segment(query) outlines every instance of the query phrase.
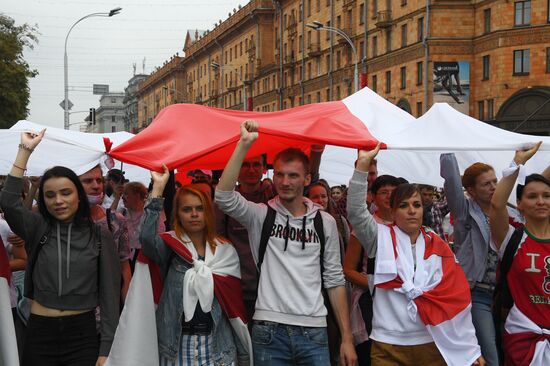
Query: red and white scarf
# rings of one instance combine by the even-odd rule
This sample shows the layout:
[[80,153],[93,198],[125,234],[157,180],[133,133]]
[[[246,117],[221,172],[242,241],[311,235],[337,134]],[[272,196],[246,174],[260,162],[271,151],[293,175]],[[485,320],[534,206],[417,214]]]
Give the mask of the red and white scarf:
[[510,311],[506,320],[505,327],[505,332],[503,338],[503,344],[506,354],[505,365],[518,365],[541,366],[546,366],[550,365],[550,330],[541,328],[531,320],[514,305]]
[[[190,240],[180,241],[172,231],[160,234],[166,245],[184,260],[194,265],[184,275],[184,313],[187,319],[193,315],[198,302],[204,312],[211,311],[214,295],[222,310],[227,317],[236,335],[248,350],[250,357],[250,365],[252,365],[252,345],[247,326],[247,322],[240,281],[240,270],[238,256],[233,246],[229,244],[218,244],[213,254],[207,243],[205,261],[199,260],[196,250]],[[140,252],[124,309],[121,315],[113,344],[106,366],[132,365],[141,366],[157,366],[159,362],[156,331],[155,306],[159,301],[163,286],[158,266],[151,261]]]
[[471,317],[471,298],[469,285],[461,267],[457,262],[448,244],[432,232],[421,231],[424,240],[418,240],[416,245],[417,261],[415,268],[409,236],[393,225],[388,226],[389,231],[379,226],[374,286],[386,289],[393,289],[408,298],[407,312],[413,322],[419,315],[447,364],[459,366],[470,365],[481,355]]

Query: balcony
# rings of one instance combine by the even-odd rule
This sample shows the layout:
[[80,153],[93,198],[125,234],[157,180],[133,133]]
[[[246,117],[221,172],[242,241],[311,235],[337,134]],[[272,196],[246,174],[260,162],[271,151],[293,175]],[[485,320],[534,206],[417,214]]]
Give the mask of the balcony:
[[254,74],[252,73],[245,73],[244,76],[244,83],[250,83],[252,82],[254,78]]
[[294,55],[286,55],[288,56],[284,56],[284,66],[290,67],[294,67],[295,59]]
[[387,28],[391,26],[392,24],[392,17],[391,10],[385,10],[383,11],[378,11],[375,24],[377,28]]
[[320,55],[321,53],[321,48],[319,43],[312,43],[307,46],[308,51],[308,55],[311,57],[315,57]]
[[344,0],[343,3],[344,7],[349,6],[353,6],[356,1],[357,0]]
[[241,85],[238,84],[240,83],[235,80],[231,80],[228,85],[227,90],[229,92],[233,92],[237,90]]

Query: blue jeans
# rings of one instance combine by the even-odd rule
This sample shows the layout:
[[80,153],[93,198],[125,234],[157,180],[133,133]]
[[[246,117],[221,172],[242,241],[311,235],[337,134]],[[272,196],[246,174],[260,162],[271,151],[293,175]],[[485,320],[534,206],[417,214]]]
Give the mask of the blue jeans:
[[306,327],[289,325],[264,321],[254,321],[252,328],[252,338],[254,358],[255,365],[270,366],[278,366],[297,365],[304,366],[308,365],[315,366],[329,366],[330,362],[327,331],[325,327]]
[[478,341],[481,348],[482,354],[486,361],[486,366],[499,366],[497,347],[496,344],[496,335],[494,325],[492,311],[493,293],[490,289],[473,288],[471,292],[472,296],[472,319]]

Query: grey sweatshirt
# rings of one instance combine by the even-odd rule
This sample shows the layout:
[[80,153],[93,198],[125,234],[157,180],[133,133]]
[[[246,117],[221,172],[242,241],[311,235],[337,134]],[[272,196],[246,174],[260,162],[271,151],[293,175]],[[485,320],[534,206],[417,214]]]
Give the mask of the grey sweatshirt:
[[[301,326],[318,327],[325,327],[327,311],[324,305],[321,290],[320,243],[314,227],[314,218],[320,208],[305,197],[304,202],[308,212],[302,216],[294,217],[281,203],[278,196],[267,202],[277,213],[265,253],[258,289],[258,298],[256,302],[254,319]],[[215,196],[216,202],[221,210],[238,221],[247,229],[253,258],[257,264],[262,227],[267,214],[267,204],[259,204],[248,201],[237,192],[216,190]],[[321,212],[326,240],[323,261],[324,270],[322,274],[324,287],[329,288],[345,285],[340,257],[340,250],[337,227],[334,218],[326,212]]]
[[[101,251],[88,226],[57,222],[51,224],[41,215],[23,207],[21,198],[22,178],[7,176],[4,188],[0,194],[0,206],[4,212],[5,218],[13,232],[25,240],[25,247],[29,257],[25,280],[26,296],[49,308],[64,310],[80,310],[93,309],[99,304],[101,311],[101,339],[99,356],[108,356],[119,318],[120,266],[111,234],[107,230],[101,229]],[[49,233],[43,247],[37,252],[39,242],[45,233]],[[31,279],[30,262],[38,254]]]

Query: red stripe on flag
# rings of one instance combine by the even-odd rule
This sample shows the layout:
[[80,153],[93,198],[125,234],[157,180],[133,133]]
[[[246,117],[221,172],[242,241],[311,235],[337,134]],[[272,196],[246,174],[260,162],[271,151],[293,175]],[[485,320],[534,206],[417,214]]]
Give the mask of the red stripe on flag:
[[163,163],[170,169],[184,166],[188,169],[196,168],[209,169],[223,169],[234,149],[240,135],[240,125],[244,120],[251,119],[258,121],[260,135],[258,141],[251,147],[248,156],[257,156],[266,153],[270,163],[276,153],[288,147],[297,147],[307,151],[312,143],[336,145],[345,147],[373,149],[378,142],[368,130],[364,123],[351,113],[342,101],[306,105],[280,111],[266,113],[258,112],[247,112],[221,109],[191,104],[177,104],[166,107],[157,116],[152,124],[135,136],[111,150],[110,155],[118,160],[141,166],[151,170],[160,170]]
[[236,318],[240,318],[246,324],[248,321],[244,304],[243,299],[241,284],[239,279],[232,276],[224,276],[213,274],[214,280],[214,289],[215,295],[222,309],[229,319]]
[[4,244],[1,238],[0,239],[0,277],[3,277],[7,279],[9,285],[10,282],[11,284],[11,269],[9,265],[9,258],[6,251]]
[[465,275],[461,267],[456,261],[454,255],[447,243],[431,232],[429,236],[424,232],[426,245],[425,254],[425,260],[431,255],[437,255],[441,257],[443,270],[442,279],[436,287],[414,300],[418,309],[418,313],[425,325],[436,325],[451,319],[466,308],[471,302],[471,294],[469,285]]
[[529,365],[531,362],[535,353],[536,346],[538,342],[542,342],[546,340],[550,342],[550,334],[539,334],[532,332],[508,333],[504,331],[503,338],[503,348],[506,356],[504,363],[505,366],[522,365]]

